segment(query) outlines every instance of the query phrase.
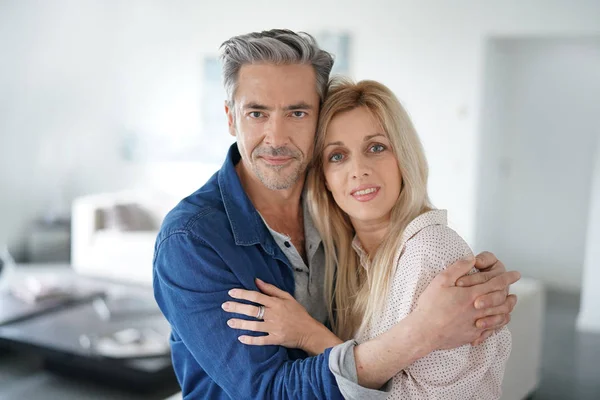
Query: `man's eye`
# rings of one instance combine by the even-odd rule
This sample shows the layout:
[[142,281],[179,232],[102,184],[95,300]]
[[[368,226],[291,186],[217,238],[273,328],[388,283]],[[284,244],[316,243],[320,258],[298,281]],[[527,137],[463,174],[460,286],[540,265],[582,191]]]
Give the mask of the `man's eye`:
[[338,162],[342,161],[343,157],[344,156],[340,153],[335,153],[331,155],[329,159],[330,162]]
[[385,150],[386,148],[384,145],[380,144],[376,144],[372,146],[371,145],[370,151],[374,153],[379,153]]
[[293,110],[292,115],[297,118],[301,118],[307,115],[307,113],[303,111],[294,111]]
[[249,116],[252,118],[260,118],[262,116],[262,112],[257,111],[253,111],[249,113]]

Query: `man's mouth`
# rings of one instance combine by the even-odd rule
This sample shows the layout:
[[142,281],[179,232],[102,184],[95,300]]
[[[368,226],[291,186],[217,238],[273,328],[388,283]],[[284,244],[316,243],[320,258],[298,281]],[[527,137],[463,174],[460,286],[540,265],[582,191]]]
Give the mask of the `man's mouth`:
[[292,157],[276,157],[263,156],[259,157],[262,158],[264,162],[270,165],[277,166],[283,165],[287,163],[293,159]]

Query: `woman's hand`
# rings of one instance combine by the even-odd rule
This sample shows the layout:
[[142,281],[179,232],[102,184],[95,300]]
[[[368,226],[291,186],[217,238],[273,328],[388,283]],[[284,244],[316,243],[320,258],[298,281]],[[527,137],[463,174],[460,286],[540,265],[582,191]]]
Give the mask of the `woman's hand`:
[[[233,289],[228,293],[235,299],[246,300],[264,306],[263,320],[253,321],[233,318],[227,321],[231,328],[267,333],[267,336],[253,336],[243,335],[238,338],[242,343],[250,345],[280,345],[290,348],[300,348],[311,354],[319,354],[326,349],[342,342],[322,324],[312,318],[304,308],[288,293],[256,278],[256,284],[262,293],[240,289]],[[230,301],[223,303],[222,308],[227,312],[245,315],[250,317],[257,318],[261,309],[257,306]]]

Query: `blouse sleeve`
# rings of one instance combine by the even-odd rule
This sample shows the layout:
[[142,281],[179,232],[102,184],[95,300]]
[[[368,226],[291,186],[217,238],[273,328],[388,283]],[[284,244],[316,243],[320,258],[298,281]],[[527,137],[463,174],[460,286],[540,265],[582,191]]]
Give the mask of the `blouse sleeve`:
[[[501,394],[501,385],[505,364],[510,353],[511,337],[507,328],[502,328],[479,346],[466,345],[450,350],[438,350],[417,361],[395,376],[393,380],[393,390],[388,399],[498,399]],[[460,259],[473,253],[464,240],[453,230],[444,225],[433,225],[425,228],[408,240],[399,261],[388,299],[387,316],[393,318],[386,321],[392,326],[415,308],[419,296],[436,275],[448,266]]]

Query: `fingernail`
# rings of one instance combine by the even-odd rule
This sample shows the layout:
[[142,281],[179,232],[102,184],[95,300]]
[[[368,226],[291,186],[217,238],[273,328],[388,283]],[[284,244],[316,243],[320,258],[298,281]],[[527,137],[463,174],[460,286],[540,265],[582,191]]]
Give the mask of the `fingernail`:
[[229,310],[230,308],[230,307],[229,303],[225,302],[227,303],[223,303],[221,307],[222,307],[223,310]]
[[234,322],[232,320],[228,320],[227,323],[228,326],[230,327],[234,327]]
[[257,278],[256,277],[256,281],[260,283],[264,283],[261,279]]
[[460,287],[463,287],[464,286],[464,282],[462,281],[458,281],[456,285]]
[[481,329],[485,328],[486,327],[486,323],[482,321],[478,321],[477,323],[477,327]]
[[239,336],[241,337],[238,337],[238,339],[241,343],[245,343],[245,338],[243,336]]
[[475,303],[475,307],[476,309],[480,309],[484,308],[485,305],[483,301],[476,301]]
[[228,291],[228,294],[233,297],[233,295],[234,297],[237,293],[236,289],[232,289]]

